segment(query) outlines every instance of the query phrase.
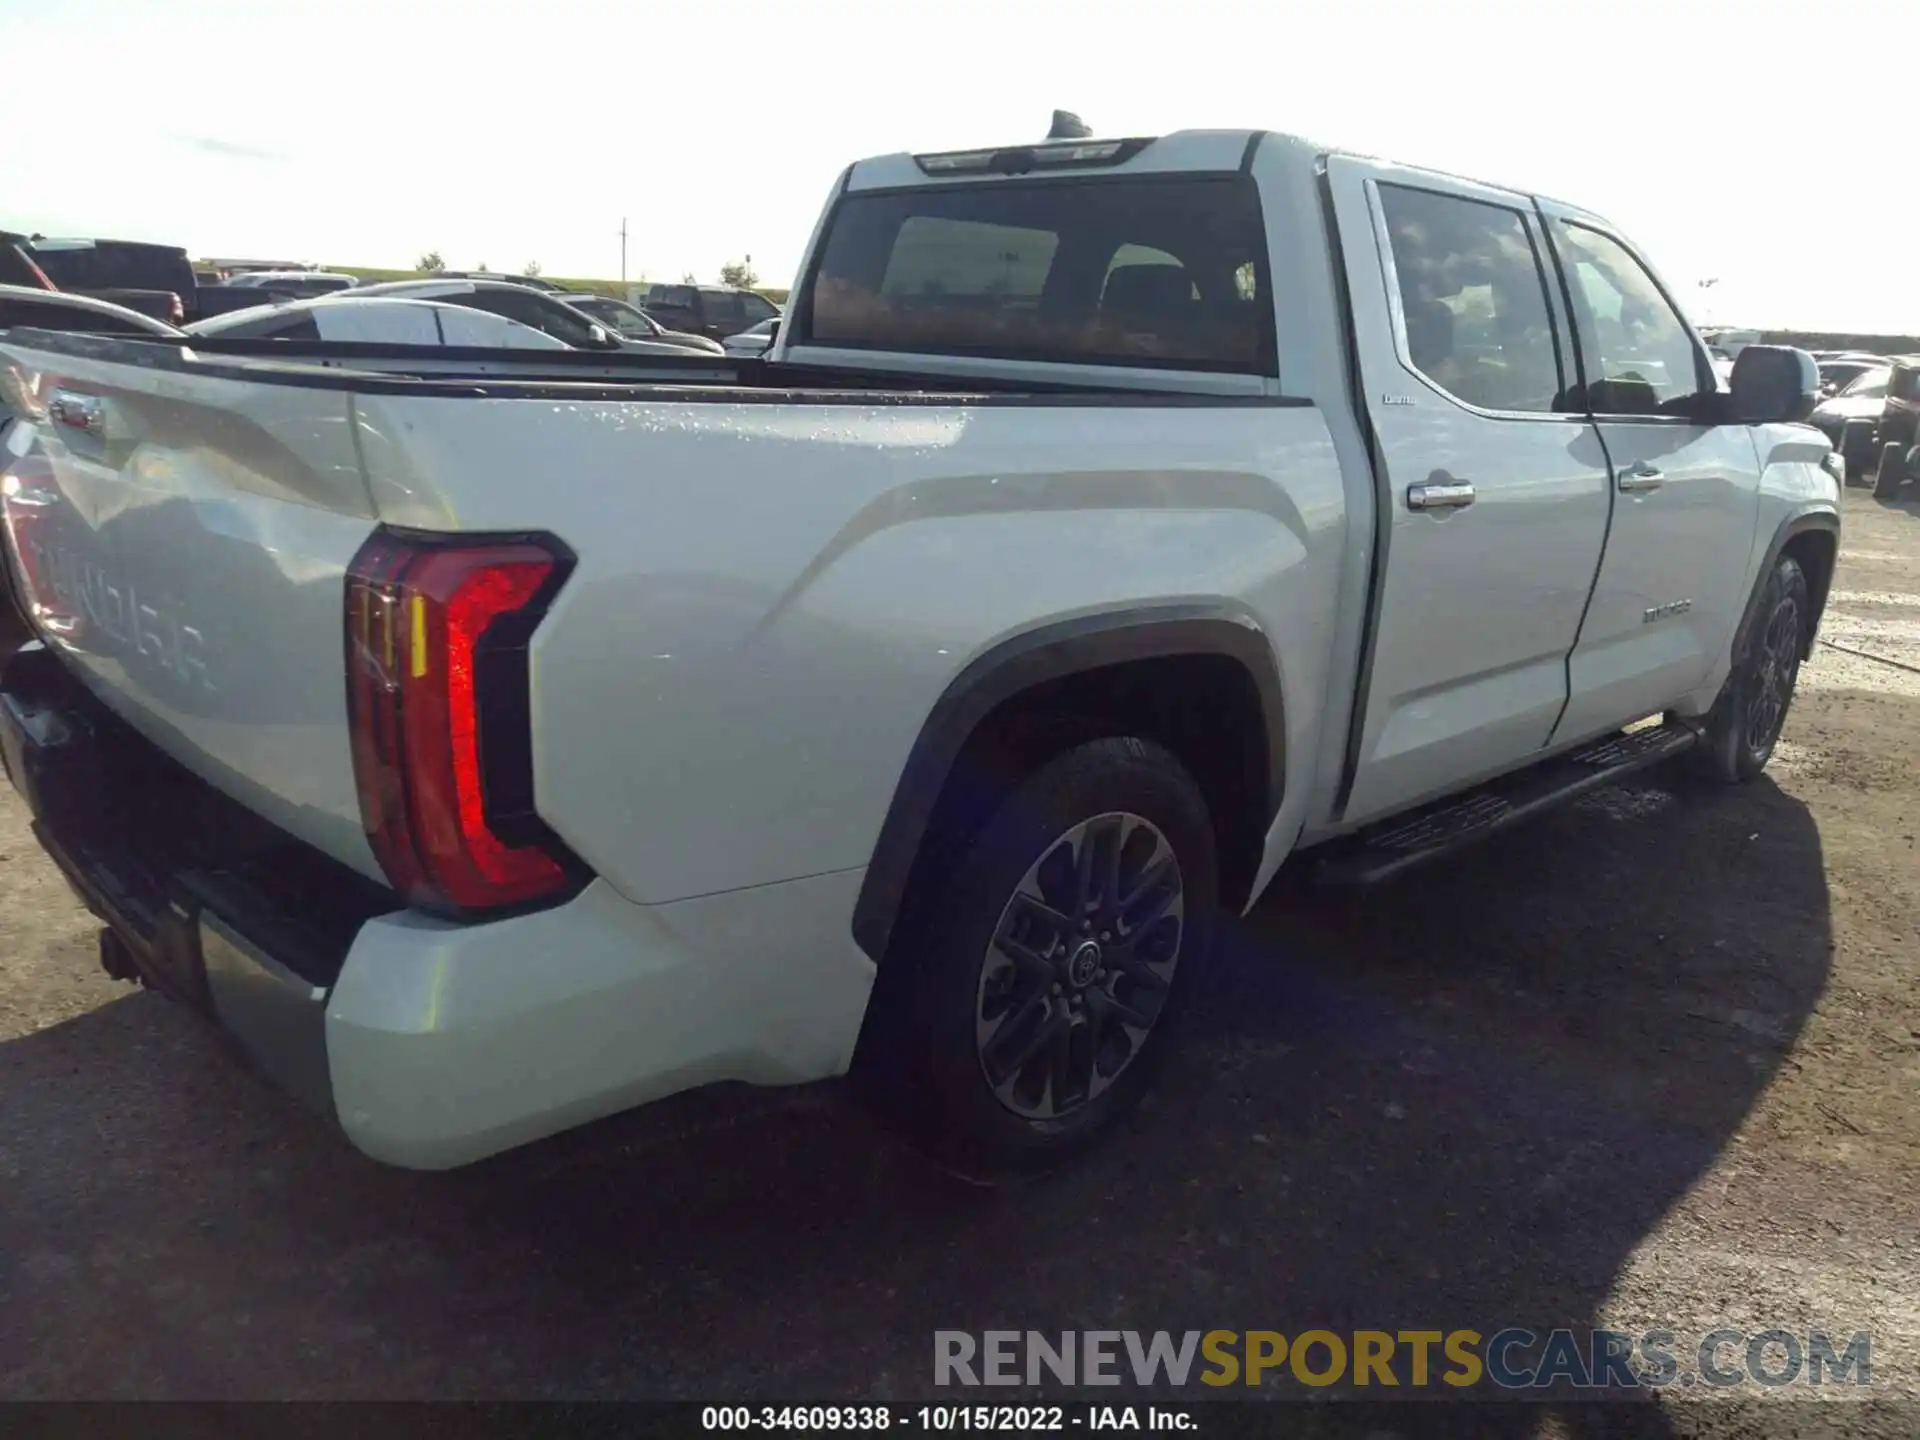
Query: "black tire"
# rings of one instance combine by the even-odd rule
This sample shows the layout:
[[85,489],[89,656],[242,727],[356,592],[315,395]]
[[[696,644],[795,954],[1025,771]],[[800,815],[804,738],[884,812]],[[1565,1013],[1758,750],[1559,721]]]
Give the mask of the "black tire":
[[1873,493],[1877,499],[1891,499],[1896,495],[1906,476],[1906,446],[1896,441],[1889,441],[1881,448]]
[[[1214,834],[1204,797],[1190,774],[1169,751],[1137,738],[1107,738],[1077,745],[1027,776],[966,844],[919,925],[887,962],[912,968],[875,992],[888,995],[887,1011],[869,1017],[866,1042],[879,1048],[878,1060],[862,1068],[869,1083],[888,1087],[877,1107],[910,1141],[965,1178],[987,1182],[1045,1169],[1095,1140],[1137,1105],[1183,1016],[1215,934],[1219,886]],[[1106,858],[1117,836],[1123,837],[1113,868],[1079,862]],[[1148,1021],[1138,1035],[1121,1017]],[[1023,1064],[1018,1054],[1036,1044],[1041,1048]]]
[[1708,716],[1701,747],[1695,752],[1709,776],[1726,783],[1744,783],[1758,776],[1771,758],[1786,720],[1813,616],[1808,584],[1801,566],[1792,556],[1781,556],[1765,579],[1754,626],[1743,655],[1737,657],[1724,687]]

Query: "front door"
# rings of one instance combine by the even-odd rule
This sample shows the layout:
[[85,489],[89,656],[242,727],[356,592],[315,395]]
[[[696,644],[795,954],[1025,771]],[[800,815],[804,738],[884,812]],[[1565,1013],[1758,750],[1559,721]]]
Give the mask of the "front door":
[[1361,379],[1386,483],[1379,522],[1385,527],[1384,580],[1376,605],[1358,742],[1341,819],[1351,823],[1395,810],[1525,762],[1546,745],[1567,698],[1567,663],[1600,559],[1608,505],[1606,468],[1593,425],[1580,404],[1564,302],[1552,274],[1538,215],[1528,197],[1416,171],[1334,156],[1328,167],[1358,342]]
[[1560,206],[1542,205],[1576,316],[1591,406],[1613,475],[1611,522],[1604,560],[1569,668],[1570,699],[1555,740],[1576,741],[1667,708],[1722,676],[1747,592],[1744,580],[1756,537],[1759,471],[1753,432],[1747,426],[1702,424],[1702,398],[1718,387],[1703,347],[1649,267],[1623,241],[1589,217]]

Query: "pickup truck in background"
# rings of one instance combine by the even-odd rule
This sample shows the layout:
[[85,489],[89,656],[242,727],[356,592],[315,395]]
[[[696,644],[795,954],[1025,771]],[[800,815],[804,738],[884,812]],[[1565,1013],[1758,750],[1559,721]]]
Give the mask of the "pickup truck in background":
[[1749,344],[1723,390],[1669,288],[1614,226],[1565,203],[1264,133],[1199,131],[866,159],[831,194],[773,349],[761,360],[553,352],[428,361],[431,352],[303,341],[0,335],[8,404],[7,546],[38,637],[0,675],[0,751],[50,853],[103,920],[102,963],[194,1005],[368,1154],[406,1167],[449,1167],[706,1082],[798,1083],[850,1072],[884,1113],[951,1165],[980,1176],[1054,1160],[1101,1133],[1139,1098],[1215,948],[1285,863],[1364,886],[1646,766],[1672,761],[1735,784],[1767,765],[1821,615],[1839,547],[1839,486],[1829,443],[1805,424],[1819,381],[1804,352]]
[[184,249],[179,247],[117,240],[52,238],[0,232],[0,284],[38,287],[105,300],[175,326],[262,302],[260,294],[233,293],[221,285],[201,286]]

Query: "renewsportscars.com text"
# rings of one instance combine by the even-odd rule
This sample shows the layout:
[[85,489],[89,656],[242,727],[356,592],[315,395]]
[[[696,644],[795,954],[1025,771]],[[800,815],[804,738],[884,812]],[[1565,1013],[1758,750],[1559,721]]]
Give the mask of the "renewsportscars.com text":
[[937,1386],[1099,1385],[1247,1387],[1279,1386],[1468,1390],[1485,1386],[1503,1390],[1779,1387],[1871,1384],[1871,1336],[1857,1331],[1839,1340],[1825,1331],[1721,1329],[1687,1337],[1667,1329],[1628,1331],[1506,1328],[1487,1334],[1469,1329],[1250,1331],[936,1331],[933,1374]]

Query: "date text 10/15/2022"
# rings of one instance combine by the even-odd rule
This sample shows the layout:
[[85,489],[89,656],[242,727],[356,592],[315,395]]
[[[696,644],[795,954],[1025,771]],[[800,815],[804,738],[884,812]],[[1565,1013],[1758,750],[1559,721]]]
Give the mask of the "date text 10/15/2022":
[[920,1430],[936,1432],[967,1431],[1061,1432],[1071,1429],[1109,1430],[1196,1431],[1200,1426],[1191,1411],[1150,1406],[974,1405],[880,1405],[748,1406],[706,1406],[701,1409],[701,1428],[705,1431],[835,1430],[856,1431]]

